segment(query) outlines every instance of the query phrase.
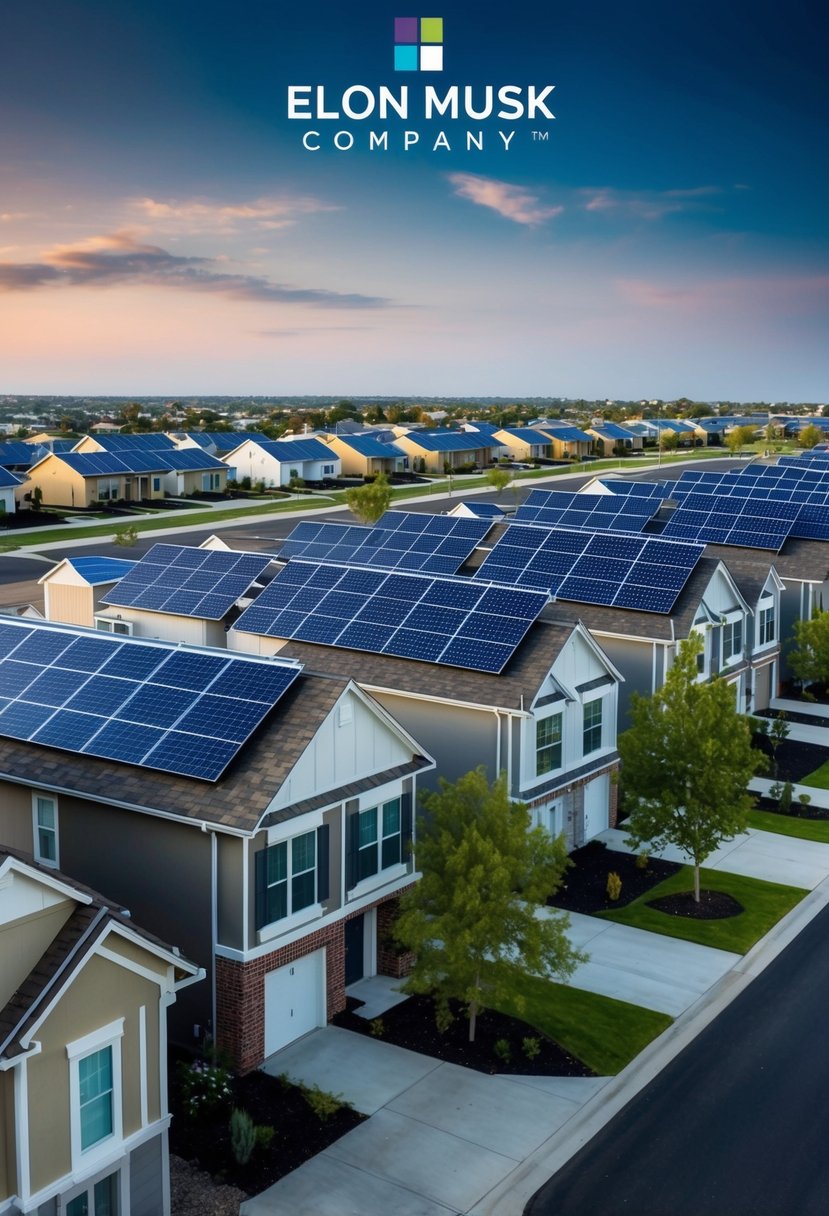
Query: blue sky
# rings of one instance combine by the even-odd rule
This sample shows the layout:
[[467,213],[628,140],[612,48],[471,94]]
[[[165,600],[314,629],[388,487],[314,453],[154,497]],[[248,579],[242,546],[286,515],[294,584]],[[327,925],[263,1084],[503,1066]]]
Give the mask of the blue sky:
[[[280,3],[40,1],[6,13],[0,68],[0,353],[5,392],[217,393],[666,397],[826,401],[829,262],[826,232],[828,108],[820,74],[824,37],[816,5],[713,5],[518,4],[494,13],[466,3],[428,11],[444,18],[444,72],[393,72],[394,8],[372,3],[350,11],[328,3],[295,11]],[[425,84],[471,86],[478,100],[485,85],[554,86],[554,121],[421,120],[418,99]],[[289,122],[287,86],[321,84],[334,108],[347,86],[411,88],[412,120]],[[368,151],[368,132],[389,126],[389,151]],[[351,131],[356,145],[346,152],[330,146],[335,130]],[[320,132],[321,151],[304,150],[301,136],[308,127]],[[466,130],[484,133],[484,151],[465,149]],[[419,145],[402,151],[405,129],[418,131]],[[451,147],[432,150],[440,130]],[[506,152],[497,132],[514,133]]]

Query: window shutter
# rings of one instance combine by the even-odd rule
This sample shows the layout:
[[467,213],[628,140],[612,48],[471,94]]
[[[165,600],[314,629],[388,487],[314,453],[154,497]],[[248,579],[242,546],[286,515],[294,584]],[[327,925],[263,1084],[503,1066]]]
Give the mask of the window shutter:
[[257,930],[263,927],[267,921],[267,908],[266,904],[267,886],[267,847],[255,853],[255,926]]
[[412,794],[404,793],[401,798],[401,860],[407,861],[413,840]]
[[358,879],[358,854],[359,832],[359,812],[347,815],[346,828],[346,889],[349,890],[356,886]]
[[329,898],[330,890],[329,847],[330,826],[325,824],[317,829],[317,902],[323,902]]

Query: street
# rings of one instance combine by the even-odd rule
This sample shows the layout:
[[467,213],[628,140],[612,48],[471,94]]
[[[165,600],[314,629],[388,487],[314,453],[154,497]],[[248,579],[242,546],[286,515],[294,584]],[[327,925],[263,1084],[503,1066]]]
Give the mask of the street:
[[827,1090],[826,1039],[829,1002],[829,909],[825,909],[800,935],[679,1057],[537,1193],[525,1209],[526,1216],[713,1216],[824,1216],[829,1209],[829,1155],[826,1150],[824,1112]]

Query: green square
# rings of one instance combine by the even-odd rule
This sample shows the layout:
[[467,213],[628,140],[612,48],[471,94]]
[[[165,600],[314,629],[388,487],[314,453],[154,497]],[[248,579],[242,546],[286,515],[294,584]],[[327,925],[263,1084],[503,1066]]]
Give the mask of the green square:
[[439,17],[421,17],[421,43],[439,44],[443,44],[443,18]]

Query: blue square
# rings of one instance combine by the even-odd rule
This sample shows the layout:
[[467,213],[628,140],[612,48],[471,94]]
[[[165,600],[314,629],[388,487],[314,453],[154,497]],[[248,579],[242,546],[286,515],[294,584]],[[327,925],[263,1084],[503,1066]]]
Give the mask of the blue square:
[[395,71],[418,71],[418,46],[396,45],[394,49],[395,51],[395,59],[394,63]]

